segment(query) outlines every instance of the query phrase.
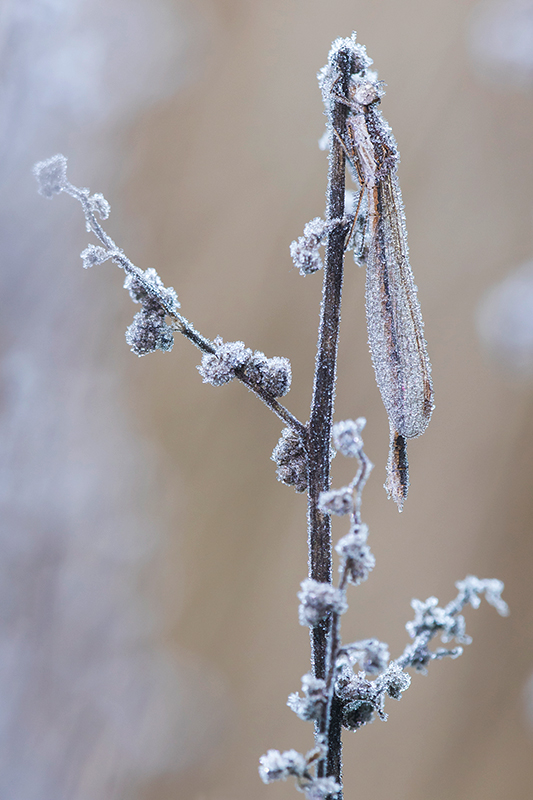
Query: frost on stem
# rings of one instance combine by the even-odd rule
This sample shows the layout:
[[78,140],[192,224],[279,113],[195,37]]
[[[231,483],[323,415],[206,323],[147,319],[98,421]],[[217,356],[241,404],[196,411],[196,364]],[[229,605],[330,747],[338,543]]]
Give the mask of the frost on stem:
[[204,382],[217,386],[223,385],[236,377],[238,370],[243,370],[245,376],[252,382],[254,386],[263,388],[274,397],[284,396],[289,391],[291,382],[291,368],[288,359],[281,357],[268,358],[260,351],[253,352],[240,341],[232,342],[224,342],[220,336],[214,339],[215,354],[207,353],[203,355],[201,364],[197,367]]
[[335,548],[340,557],[339,571],[342,575],[346,571],[349,582],[355,585],[357,585],[365,581],[375,566],[375,558],[366,542],[368,535],[368,527],[364,524],[353,524],[348,534],[347,534],[339,540]]
[[303,698],[296,692],[290,694],[288,698],[287,704],[299,718],[305,721],[316,720],[320,719],[327,702],[326,687],[326,681],[317,678],[309,672],[301,678]]
[[332,613],[343,614],[348,608],[343,591],[329,584],[306,578],[301,584],[301,591],[297,594],[300,601],[299,612],[299,620],[301,625],[315,627]]
[[285,428],[282,432],[281,436],[276,446],[273,451],[271,458],[277,465],[276,475],[279,481],[287,485],[293,486],[297,492],[302,492],[306,491],[308,482],[308,472],[307,455],[301,439],[294,431],[289,428]]

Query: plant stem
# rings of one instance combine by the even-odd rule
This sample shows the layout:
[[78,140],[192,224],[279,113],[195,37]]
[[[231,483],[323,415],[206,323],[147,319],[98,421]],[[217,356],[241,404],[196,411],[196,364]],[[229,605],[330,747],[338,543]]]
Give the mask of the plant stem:
[[[332,554],[330,517],[318,509],[319,492],[329,489],[330,446],[335,386],[346,230],[346,225],[331,226],[326,245],[323,290],[313,393],[308,434],[309,481],[308,520],[309,577],[318,581],[331,583]],[[344,217],[345,167],[345,154],[339,136],[332,135],[329,163],[326,214],[326,223]],[[326,762],[320,762],[317,768],[317,776],[332,775],[340,782],[341,758],[340,714],[332,714],[329,720],[325,718],[316,725],[316,738],[323,742],[327,737],[328,751]],[[327,642],[332,632],[332,620],[311,630],[312,664],[315,677],[325,679],[328,668]],[[339,89],[345,97],[348,93],[348,86],[353,67],[351,56],[346,50],[338,50],[335,65],[340,72]],[[332,96],[330,124],[343,140],[346,129],[347,105],[334,101]]]

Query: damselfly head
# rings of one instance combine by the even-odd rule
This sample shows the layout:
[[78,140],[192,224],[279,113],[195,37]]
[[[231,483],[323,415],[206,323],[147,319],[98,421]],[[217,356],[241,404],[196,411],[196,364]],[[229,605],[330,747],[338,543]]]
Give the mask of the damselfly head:
[[360,104],[362,106],[368,106],[380,101],[380,99],[383,93],[378,83],[366,80],[354,81],[352,87],[352,96],[356,103]]

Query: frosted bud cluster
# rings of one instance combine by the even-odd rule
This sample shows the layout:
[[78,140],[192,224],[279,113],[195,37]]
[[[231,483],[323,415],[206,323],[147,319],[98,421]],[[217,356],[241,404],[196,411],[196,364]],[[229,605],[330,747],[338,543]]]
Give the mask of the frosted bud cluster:
[[347,420],[338,422],[333,425],[332,430],[333,441],[335,448],[345,456],[350,457],[358,457],[361,453],[363,446],[363,441],[361,437],[361,433],[366,424],[366,419],[361,417],[356,420]]
[[285,780],[291,775],[298,777],[302,777],[307,769],[307,763],[305,757],[300,753],[293,749],[281,753],[277,750],[272,749],[260,758],[259,774],[263,782],[267,784],[277,780]]
[[350,583],[357,585],[365,581],[375,565],[375,558],[366,542],[368,535],[368,527],[364,524],[354,524],[346,535],[339,540],[335,548],[340,557],[339,572],[343,573],[346,568],[348,577]]
[[235,378],[238,370],[243,370],[245,375],[257,387],[261,387],[275,397],[282,397],[289,391],[291,382],[291,367],[288,359],[281,357],[268,358],[260,351],[253,352],[240,341],[232,342],[224,342],[220,336],[214,339],[215,353],[207,353],[203,355],[201,364],[197,367],[204,382],[217,386],[223,385]]
[[501,594],[504,588],[503,582],[497,579],[480,579],[475,576],[467,576],[464,580],[456,582],[456,587],[460,592],[464,603],[470,603],[473,608],[478,608],[480,604],[480,594],[484,594],[487,602],[495,608],[501,616],[507,616],[509,613],[509,608],[506,602],[501,598]]
[[297,492],[304,492],[307,488],[308,475],[307,458],[306,452],[300,437],[293,431],[289,428],[285,428],[282,432],[281,436],[276,446],[273,451],[271,458],[277,465],[276,473],[279,481],[287,485],[292,485]]
[[345,515],[351,513],[354,509],[353,490],[350,486],[339,489],[320,492],[318,503],[320,509],[326,514]]
[[297,594],[300,601],[299,612],[299,623],[304,626],[315,627],[332,613],[341,614],[348,609],[344,594],[341,590],[328,583],[316,581],[312,579],[306,579],[301,584],[301,591]]
[[303,698],[296,692],[289,695],[287,704],[297,715],[301,719],[305,721],[320,719],[327,701],[326,694],[326,684],[324,680],[316,678],[309,672],[301,678]]
[[175,313],[179,307],[177,296],[172,287],[165,287],[155,269],[149,268],[145,271],[140,270],[135,274],[127,274],[124,285],[134,302],[141,304],[142,308],[135,316],[133,321],[126,331],[126,340],[133,352],[140,356],[145,355],[158,349],[164,351],[169,351],[173,348],[174,339],[172,329],[165,322],[166,313]]
[[319,217],[312,220],[305,225],[303,235],[291,243],[290,248],[290,253],[294,264],[298,269],[301,275],[306,275],[311,274],[319,270],[323,266],[319,251],[319,248],[329,228],[326,222]]
[[37,163],[33,166],[33,171],[38,183],[38,189],[39,193],[48,198],[52,198],[54,194],[58,194],[63,190],[67,183],[66,173],[67,169],[67,159],[62,154],[58,154],[48,159]]
[[387,644],[376,639],[367,639],[343,647],[342,650],[347,656],[352,665],[358,663],[366,674],[378,675],[386,669],[390,659],[390,653]]

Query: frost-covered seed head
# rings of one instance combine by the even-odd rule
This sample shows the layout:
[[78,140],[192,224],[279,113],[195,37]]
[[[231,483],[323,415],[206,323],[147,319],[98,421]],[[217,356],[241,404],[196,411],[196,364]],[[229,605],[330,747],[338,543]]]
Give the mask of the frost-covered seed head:
[[140,356],[153,352],[158,349],[164,351],[168,351],[172,350],[174,340],[173,333],[170,327],[165,323],[164,318],[158,311],[147,311],[143,309],[135,315],[133,322],[128,328],[126,332],[126,340],[133,352]]
[[303,235],[291,243],[290,248],[290,253],[294,264],[298,269],[301,275],[307,275],[315,272],[322,268],[322,261],[319,252],[319,248],[328,229],[326,222],[318,217],[305,224]]
[[297,492],[304,492],[307,488],[308,473],[306,452],[299,436],[289,428],[285,428],[282,432],[281,436],[273,452],[271,457],[277,466],[276,474],[279,481],[287,485],[292,485]]
[[408,673],[404,672],[400,666],[392,662],[383,676],[383,683],[386,688],[387,693],[392,699],[400,700],[403,692],[407,690],[411,683],[411,678]]
[[354,508],[353,490],[349,487],[344,487],[338,490],[333,490],[321,492],[319,496],[318,505],[323,512],[328,514],[345,515],[353,512]]
[[131,298],[134,302],[142,304],[144,309],[151,310],[158,310],[162,313],[167,313],[164,304],[168,307],[170,311],[176,311],[180,306],[176,293],[172,287],[165,287],[156,270],[152,268],[149,268],[144,271],[140,271],[140,275],[145,282],[154,290],[154,296],[150,293],[136,276],[132,274],[127,274],[124,283],[124,288],[128,290]]
[[504,588],[503,582],[497,579],[480,579],[475,576],[469,575],[462,581],[455,582],[460,593],[464,595],[463,603],[470,603],[474,609],[480,606],[480,601],[479,595],[484,593],[486,601],[493,606],[494,606],[500,615],[505,616],[509,615],[509,609],[507,603],[501,599],[501,594]]
[[332,429],[333,441],[336,449],[344,455],[348,457],[356,457],[360,455],[363,447],[363,441],[361,437],[361,433],[366,423],[366,419],[361,417],[356,420],[345,420],[334,424]]
[[258,385],[262,387],[274,397],[281,397],[287,394],[290,388],[291,382],[291,368],[290,361],[283,357],[278,357],[268,358],[260,351],[255,351],[253,355],[245,366],[245,373]]
[[353,643],[343,648],[347,652],[349,659],[352,664],[359,663],[365,673],[376,675],[382,673],[386,669],[390,659],[390,653],[387,644],[376,639],[368,639]]
[[302,678],[302,690],[304,697],[300,697],[297,692],[290,694],[288,699],[287,704],[297,715],[301,719],[305,721],[320,719],[327,700],[326,693],[326,684],[324,680],[315,678],[311,673],[306,673]]
[[301,625],[314,627],[324,620],[332,613],[343,614],[348,608],[343,592],[330,584],[316,581],[312,579],[306,579],[301,584],[301,591],[297,594],[300,601],[299,612],[299,620]]
[[67,166],[67,160],[62,154],[58,154],[48,159],[37,163],[33,167],[34,174],[38,182],[38,191],[44,196],[50,199],[55,194],[59,194],[65,186],[67,182],[66,174]]
[[201,365],[200,364],[197,368],[205,383],[209,383],[215,386],[224,385],[235,378],[236,370],[241,368],[252,358],[252,351],[244,345],[243,341],[230,342],[224,343],[221,337],[216,337],[214,341],[215,349],[215,354],[203,354]]
[[271,749],[259,759],[259,774],[264,783],[267,784],[277,780],[285,780],[291,775],[298,777],[303,776],[306,771],[307,767],[306,759],[303,755],[292,749],[281,753],[277,750]]
[[315,778],[307,785],[302,788],[308,800],[327,800],[327,798],[333,797],[341,791],[342,786],[333,779],[335,778],[331,777],[319,778]]
[[94,193],[89,199],[89,205],[93,213],[98,214],[101,219],[108,219],[111,210],[109,203],[101,193]]
[[103,247],[90,244],[82,251],[81,256],[84,268],[89,268],[103,263],[111,257],[111,253]]
[[355,585],[357,585],[365,581],[375,565],[375,558],[366,542],[368,535],[368,527],[364,524],[354,524],[348,534],[340,539],[335,548],[341,559],[339,566],[339,570],[342,574],[347,568],[349,582]]

